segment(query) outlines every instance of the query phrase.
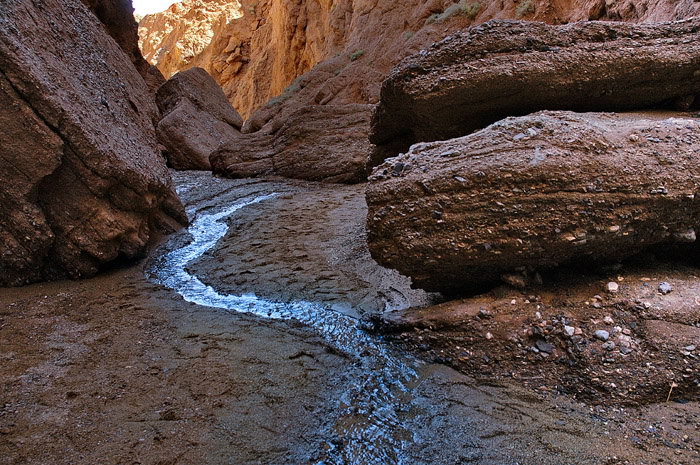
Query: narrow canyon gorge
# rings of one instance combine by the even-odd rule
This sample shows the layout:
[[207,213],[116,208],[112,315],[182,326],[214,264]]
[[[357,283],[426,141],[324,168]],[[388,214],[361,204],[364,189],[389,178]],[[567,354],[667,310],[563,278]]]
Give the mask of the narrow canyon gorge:
[[185,0],[0,0],[0,376],[0,465],[88,464],[541,465],[700,464],[700,164],[700,1],[694,0]]

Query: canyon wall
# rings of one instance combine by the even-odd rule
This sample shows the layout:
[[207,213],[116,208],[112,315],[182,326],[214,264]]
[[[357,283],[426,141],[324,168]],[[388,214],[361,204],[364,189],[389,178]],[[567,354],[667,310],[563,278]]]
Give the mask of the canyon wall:
[[170,230],[188,221],[172,186],[170,175],[158,150],[153,123],[159,118],[154,98],[132,61],[134,56],[128,56],[93,13],[79,0],[5,0],[0,9],[0,126],[0,217],[0,285],[17,285],[48,279],[88,277],[114,262],[141,257],[161,230]]
[[138,25],[133,16],[133,9],[131,0],[81,0],[97,17],[108,34],[112,37],[127,55],[139,73],[145,81],[150,91],[154,93],[166,80],[158,69],[145,60],[140,50],[138,40]]
[[[680,19],[700,13],[700,3],[692,0],[595,0],[503,0],[490,2],[441,0],[262,0],[186,0],[172,6],[164,12],[146,16],[140,23],[140,41],[145,57],[168,77],[180,70],[196,66],[206,69],[222,87],[235,108],[246,118],[272,98],[278,96],[272,103],[293,98],[304,104],[374,103],[378,102],[379,86],[384,76],[397,62],[457,29],[492,19],[526,19],[557,24],[592,19],[644,22]],[[293,81],[324,60],[330,60],[316,79],[306,79],[305,85],[314,85],[314,92],[299,93],[301,83]]]

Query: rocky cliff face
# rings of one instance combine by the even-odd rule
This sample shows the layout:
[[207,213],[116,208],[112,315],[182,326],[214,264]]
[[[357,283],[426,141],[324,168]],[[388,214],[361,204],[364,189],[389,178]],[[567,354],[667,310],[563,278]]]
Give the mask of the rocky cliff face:
[[[458,28],[492,19],[526,19],[558,24],[588,19],[617,20],[639,22],[682,19],[700,13],[700,3],[689,0],[567,0],[507,0],[492,2],[441,0],[342,0],[334,2],[315,0],[186,0],[161,13],[147,16],[140,23],[140,38],[145,57],[168,77],[178,71],[194,66],[205,68],[223,88],[235,108],[246,118],[273,97],[302,99],[305,103],[376,103],[384,74],[402,58],[423,48]],[[318,79],[306,79],[306,85],[314,84],[314,91],[297,96],[300,86],[294,80],[324,60],[332,61]]]
[[700,93],[700,19],[643,25],[592,21],[558,26],[518,21],[493,21],[451,35],[418,54],[403,60],[383,83],[380,102],[373,117],[370,140],[378,146],[374,162],[405,152],[413,143],[448,139],[464,135],[508,116],[524,115],[539,110],[614,111],[647,108],[657,105],[671,105],[687,109]]
[[96,15],[108,33],[117,43],[127,55],[139,73],[144,79],[153,94],[165,80],[159,70],[145,60],[139,48],[138,39],[138,26],[133,16],[133,9],[131,0],[82,0],[85,5]]
[[0,10],[0,126],[0,217],[0,285],[15,285],[44,279],[90,276],[112,261],[139,257],[160,228],[168,228],[187,221],[181,205],[172,188],[170,176],[158,151],[153,126],[157,111],[153,96],[130,60],[87,7],[77,0],[6,0]]
[[[355,140],[366,139],[369,132],[366,115],[349,116],[353,112],[369,111],[370,105],[378,103],[381,83],[393,66],[409,55],[426,47],[459,29],[494,18],[512,18],[558,23],[587,19],[617,19],[643,21],[683,17],[700,11],[700,5],[691,0],[671,1],[649,0],[640,2],[572,0],[567,2],[536,0],[485,2],[465,0],[342,0],[335,2],[304,0],[222,1],[187,0],[163,13],[146,17],[141,23],[141,43],[147,57],[167,74],[193,66],[205,68],[222,87],[235,108],[247,119],[241,131],[256,136],[232,139],[216,156],[214,171],[225,176],[275,174],[304,179],[351,182],[366,179],[366,171],[360,160],[368,158],[367,144],[348,144],[331,133],[338,128]],[[304,122],[298,117],[306,108],[310,115],[322,115],[339,124],[329,126],[310,124],[297,128],[293,126]],[[318,139],[328,142],[321,154],[317,149]],[[265,139],[274,149],[259,144]]]

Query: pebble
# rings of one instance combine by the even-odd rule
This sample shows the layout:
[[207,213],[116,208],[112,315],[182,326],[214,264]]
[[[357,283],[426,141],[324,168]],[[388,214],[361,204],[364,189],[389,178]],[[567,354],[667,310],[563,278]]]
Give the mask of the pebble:
[[605,324],[612,325],[614,324],[614,320],[609,316],[605,316],[603,320]]
[[684,349],[685,350],[689,352],[695,351],[696,347],[695,345],[687,345],[689,346],[685,346]]
[[661,282],[658,287],[658,290],[662,295],[666,295],[673,291],[673,287],[667,282]]
[[597,330],[596,332],[595,330],[594,336],[595,338],[603,341],[607,341],[609,338],[609,332],[604,330]]
[[550,354],[554,351],[555,346],[543,340],[537,340],[535,344],[536,347],[539,351]]
[[487,340],[489,340],[493,338],[493,337],[492,333],[488,332],[487,332],[485,336]]
[[616,345],[613,341],[607,341],[602,344],[602,348],[606,350],[610,351],[614,349]]
[[607,292],[612,293],[617,293],[619,290],[619,285],[615,282],[608,282],[606,288]]
[[626,355],[632,352],[633,351],[631,347],[623,346],[620,349],[620,353],[623,353],[621,354]]
[[575,333],[575,328],[571,326],[566,326],[565,324],[564,329],[565,333],[570,337],[574,335]]

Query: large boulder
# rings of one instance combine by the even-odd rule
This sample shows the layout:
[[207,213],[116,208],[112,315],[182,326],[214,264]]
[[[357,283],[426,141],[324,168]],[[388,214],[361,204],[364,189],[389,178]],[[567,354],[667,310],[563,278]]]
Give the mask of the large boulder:
[[4,0],[0,11],[0,133],[0,217],[0,285],[15,285],[44,279],[90,276],[110,262],[141,256],[157,232],[187,222],[182,207],[173,189],[169,173],[157,149],[152,122],[158,111],[143,80],[127,57],[90,11],[79,0]]
[[158,140],[167,148],[167,156],[170,166],[177,169],[194,169],[207,170],[211,169],[209,155],[225,141],[238,138],[243,121],[241,117],[228,101],[220,87],[206,71],[200,68],[193,68],[176,74],[157,90],[156,101],[163,117],[157,125]]
[[262,130],[241,135],[224,144],[210,156],[213,173],[235,178],[273,175],[317,181],[344,183],[356,183],[366,179],[366,158],[372,147],[367,138],[372,105],[347,104],[343,105],[309,105],[281,118],[276,118]]
[[415,284],[427,290],[454,293],[475,291],[507,274],[551,269],[561,265],[616,262],[653,245],[694,242],[700,221],[700,203],[696,197],[700,187],[700,120],[679,118],[653,119],[636,116],[599,113],[544,112],[522,117],[507,118],[471,135],[446,141],[415,144],[408,153],[390,159],[376,168],[367,187],[369,249],[379,263],[413,278]]
[[700,91],[700,17],[684,21],[643,25],[603,22],[585,22],[556,26],[533,22],[493,21],[452,35],[421,52],[403,60],[383,83],[380,103],[373,117],[370,140],[379,147],[371,162],[374,166],[384,159],[406,150],[415,142],[441,140],[462,136],[508,116],[524,115],[539,110],[616,111],[643,108],[677,100],[680,105],[689,105]]

